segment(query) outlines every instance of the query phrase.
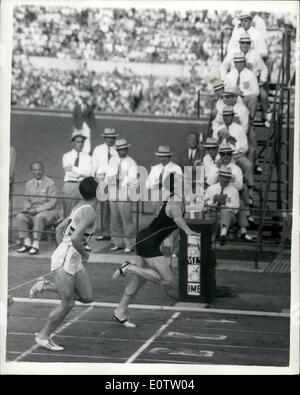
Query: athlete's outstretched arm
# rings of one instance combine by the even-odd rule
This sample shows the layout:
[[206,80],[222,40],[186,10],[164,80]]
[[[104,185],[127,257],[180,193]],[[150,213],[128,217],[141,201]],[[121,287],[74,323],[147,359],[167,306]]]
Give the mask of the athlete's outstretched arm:
[[168,201],[169,208],[168,206],[169,211],[167,214],[174,219],[174,221],[178,227],[184,231],[187,235],[198,235],[197,233],[190,229],[183,217],[183,211],[182,204],[179,202],[170,201],[169,203]]

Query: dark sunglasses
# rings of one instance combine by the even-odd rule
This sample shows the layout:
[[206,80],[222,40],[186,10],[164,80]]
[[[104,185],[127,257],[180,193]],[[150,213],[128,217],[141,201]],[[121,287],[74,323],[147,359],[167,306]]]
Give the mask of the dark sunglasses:
[[230,152],[226,152],[228,153],[220,153],[221,156],[232,156],[232,153]]

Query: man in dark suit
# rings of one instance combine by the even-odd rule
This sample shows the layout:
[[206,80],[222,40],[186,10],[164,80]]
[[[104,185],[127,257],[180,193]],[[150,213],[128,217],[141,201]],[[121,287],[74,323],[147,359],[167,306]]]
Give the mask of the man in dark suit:
[[196,162],[202,159],[203,153],[201,149],[199,147],[199,135],[197,132],[193,131],[188,134],[187,139],[187,148],[182,151],[179,157],[178,163],[180,167],[184,170],[184,166],[194,166]]
[[[184,166],[192,166],[192,183],[194,188],[196,180],[196,166],[202,162],[203,158],[203,150],[199,146],[199,135],[196,131],[191,131],[187,136],[187,148],[184,149],[179,156],[177,164],[181,167],[184,172]],[[186,183],[191,181],[186,178],[187,174],[186,173],[184,178]]]

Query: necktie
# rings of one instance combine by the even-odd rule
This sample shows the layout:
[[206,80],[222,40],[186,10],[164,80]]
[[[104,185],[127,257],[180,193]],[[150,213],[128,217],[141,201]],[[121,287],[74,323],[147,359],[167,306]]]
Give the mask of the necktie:
[[40,182],[41,181],[37,180],[36,185],[37,188],[39,188]]
[[160,191],[162,189],[163,181],[164,171],[165,167],[164,165],[159,176],[159,187]]
[[[217,204],[217,207],[221,207],[223,204],[223,203],[219,201]],[[222,186],[221,189],[220,195],[223,195],[224,193],[224,189]]]
[[111,147],[108,147],[108,163],[110,160],[111,156],[111,152],[110,151]]
[[189,164],[192,164],[193,158],[194,154],[193,156],[194,151],[191,149],[190,148],[189,162]]
[[122,161],[121,159],[118,165],[117,176],[116,180],[117,184],[118,187],[121,179],[121,165]]
[[78,167],[79,165],[79,153],[78,151],[77,156],[74,163],[74,167]]
[[239,89],[240,89],[240,72],[238,72],[238,75],[236,84]]

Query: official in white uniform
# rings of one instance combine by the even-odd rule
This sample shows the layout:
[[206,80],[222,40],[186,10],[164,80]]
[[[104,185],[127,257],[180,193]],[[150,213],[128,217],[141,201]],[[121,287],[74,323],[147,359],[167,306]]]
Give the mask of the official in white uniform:
[[224,107],[223,114],[223,125],[221,125],[214,136],[214,137],[219,139],[220,142],[224,141],[228,143],[232,146],[234,154],[234,159],[237,165],[241,167],[245,179],[247,183],[249,189],[252,190],[254,183],[254,171],[253,164],[246,156],[248,149],[248,143],[247,136],[241,126],[234,122],[234,113],[233,108],[228,106],[229,107]]
[[234,113],[234,121],[242,126],[246,134],[248,134],[249,124],[249,111],[242,99],[239,95],[239,91],[237,87],[233,86],[227,86],[224,91],[222,100],[219,100],[217,104],[217,114],[215,119],[212,124],[213,131],[219,127],[223,122],[222,112],[225,106],[229,106],[233,107]]
[[[114,128],[105,128],[102,136],[105,141],[103,144],[96,146],[94,150],[92,155],[93,165],[93,173],[97,181],[101,183],[105,180],[108,164],[112,157],[119,157],[115,147],[115,141],[118,136]],[[100,202],[101,210],[103,217],[100,221],[102,222],[102,234],[95,239],[100,240],[110,240],[110,208],[109,204],[108,199]]]
[[241,168],[237,166],[233,158],[233,150],[230,144],[222,143],[219,147],[219,152],[220,160],[216,166],[211,166],[210,170],[207,176],[207,184],[210,185],[216,184],[218,181],[218,175],[220,167],[224,166],[231,169],[232,173],[231,185],[232,185],[239,191],[240,201],[240,209],[238,215],[238,221],[240,229],[240,235],[241,239],[248,242],[252,241],[252,237],[247,233],[247,227],[249,226],[248,217],[248,213],[247,209],[249,204],[248,199],[248,190],[246,185],[244,185],[244,179],[243,174]]
[[130,200],[130,190],[137,187],[137,175],[138,171],[136,162],[128,154],[128,150],[131,145],[124,139],[116,139],[116,149],[118,153],[118,156],[114,156],[109,160],[106,176],[106,180],[108,184],[111,219],[111,228],[112,246],[111,250],[114,251],[125,247],[125,253],[130,252],[134,241],[135,233],[135,227],[132,215],[132,203]]
[[254,73],[250,70],[246,68],[246,64],[245,55],[242,53],[238,53],[234,55],[234,68],[226,75],[225,80],[225,85],[233,86],[237,86],[244,101],[250,113],[250,124],[254,120],[257,108],[257,104],[259,93],[259,87],[258,83],[257,78]]
[[150,197],[153,207],[153,212],[155,216],[160,208],[163,197],[164,190],[163,185],[165,178],[171,173],[176,173],[182,176],[182,171],[180,166],[171,161],[172,154],[169,146],[160,145],[155,155],[160,159],[160,163],[151,167],[151,170],[145,184],[147,189],[150,193]]
[[253,26],[252,21],[252,16],[248,13],[242,12],[239,17],[241,25],[235,28],[232,33],[227,49],[227,54],[233,54],[239,51],[239,40],[242,34],[247,32],[250,35],[252,43],[252,47],[258,51],[262,58],[268,57],[268,51],[266,43],[266,38],[262,31]]
[[[239,192],[231,183],[232,176],[232,172],[230,168],[224,167],[222,166],[219,171],[219,182],[208,187],[205,192],[204,199],[204,203],[205,207],[204,209],[206,218],[214,215],[215,210],[213,207],[219,207],[220,240],[220,244],[223,245],[227,242],[227,233],[230,227],[235,221],[235,217],[239,210],[240,205]],[[212,206],[212,208],[206,207],[208,206]]]
[[[246,67],[254,73],[257,78],[260,90],[260,97],[262,109],[263,110],[262,119],[268,121],[265,126],[268,126],[271,118],[269,106],[269,102],[267,90],[268,80],[268,69],[262,58],[259,53],[256,49],[251,48],[251,36],[247,33],[243,33],[239,40],[240,49],[241,53],[244,53],[246,62]],[[234,63],[233,54],[228,54],[225,58],[220,68],[220,73],[224,79],[229,71],[234,68]]]
[[77,131],[73,131],[71,141],[74,148],[69,152],[64,154],[62,160],[63,168],[65,172],[63,189],[62,194],[64,198],[62,203],[63,205],[63,214],[64,218],[68,217],[75,206],[78,202],[78,200],[82,198],[79,191],[79,184],[84,178],[92,175],[93,168],[92,167],[92,160],[91,156],[87,153],[83,152],[83,147],[86,137],[82,135]]

